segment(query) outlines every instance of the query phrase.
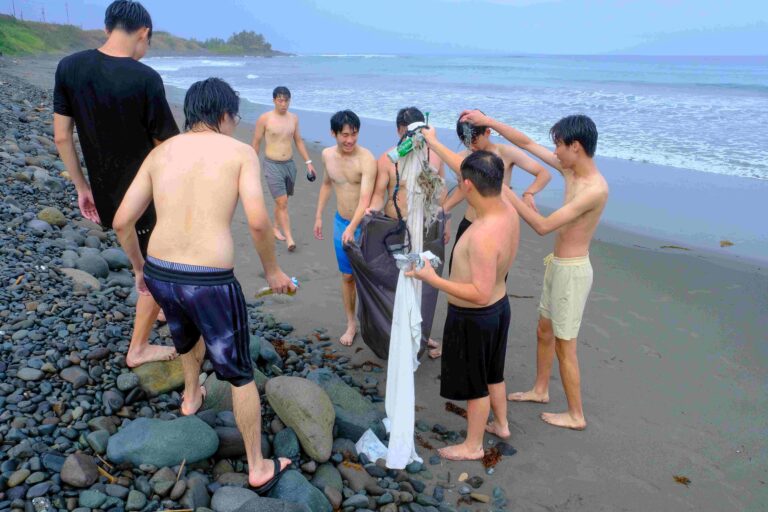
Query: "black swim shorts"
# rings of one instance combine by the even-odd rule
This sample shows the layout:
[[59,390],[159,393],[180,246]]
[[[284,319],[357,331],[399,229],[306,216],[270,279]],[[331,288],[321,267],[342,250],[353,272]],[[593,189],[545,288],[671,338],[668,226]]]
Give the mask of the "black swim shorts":
[[244,296],[231,268],[227,269],[173,263],[157,259],[149,256],[144,266],[145,282],[155,300],[162,308],[166,316],[176,350],[181,355],[192,350],[202,335],[206,348],[206,355],[213,365],[217,377],[239,387],[253,381],[253,371],[249,348],[249,337],[248,314]]
[[441,397],[453,400],[471,400],[489,396],[488,386],[504,382],[504,368],[508,333],[511,317],[511,309],[507,296],[492,305],[480,308],[470,308],[448,305],[443,338],[443,351],[441,361]]

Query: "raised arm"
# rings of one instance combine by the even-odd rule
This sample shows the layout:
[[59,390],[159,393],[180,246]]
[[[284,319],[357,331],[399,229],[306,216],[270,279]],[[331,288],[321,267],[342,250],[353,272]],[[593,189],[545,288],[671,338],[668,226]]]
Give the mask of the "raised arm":
[[307,167],[308,172],[312,174],[312,175],[316,175],[316,171],[310,158],[303,139],[301,136],[300,131],[298,117],[296,117],[296,121],[294,133],[294,141],[298,151],[304,160]]
[[452,151],[442,144],[437,138],[434,128],[430,127],[426,127],[421,130],[424,138],[431,150],[435,152],[440,158],[456,175],[460,180],[461,172],[460,174],[461,163],[465,160],[463,156]]
[[260,150],[261,142],[264,136],[266,128],[266,114],[262,114],[257,120],[254,133],[254,136],[251,144],[257,155]]
[[360,194],[357,208],[348,226],[342,234],[342,244],[346,245],[354,240],[354,233],[362,220],[371,202],[371,197],[374,190],[377,169],[376,165],[376,161],[372,154],[368,153],[362,157],[363,159],[361,173],[361,177]]
[[113,227],[120,243],[131,263],[135,274],[136,286],[138,292],[145,295],[149,294],[144,281],[143,275],[144,259],[141,253],[139,242],[135,227],[137,222],[145,212],[152,200],[153,196],[150,170],[153,160],[153,152],[145,160],[127,191],[113,219]]
[[546,217],[531,208],[520,199],[511,189],[506,188],[502,190],[506,197],[527,223],[540,235],[545,235],[558,229],[599,205],[604,198],[606,191],[598,189],[587,190],[581,193],[577,197]]
[[384,207],[386,201],[390,176],[390,168],[393,165],[385,153],[377,160],[377,168],[374,188],[368,212],[375,211],[381,211]]
[[325,154],[323,153],[322,157],[325,170],[322,184],[319,191],[315,222],[313,230],[315,238],[319,240],[323,240],[322,223],[322,215],[332,191],[332,182],[328,172],[328,166],[325,158]]
[[510,161],[531,175],[535,178],[533,182],[522,194],[522,200],[530,207],[538,212],[535,202],[534,196],[544,188],[551,180],[551,174],[545,167],[531,157],[530,155],[516,147],[502,145],[500,147]]
[[469,242],[469,261],[471,277],[469,282],[461,283],[440,277],[428,262],[420,269],[407,272],[406,276],[418,278],[447,294],[482,307],[486,305],[491,301],[496,278],[497,254],[495,239],[493,236],[476,236]]
[[272,227],[264,200],[261,184],[260,170],[257,153],[252,149],[246,147],[243,151],[243,161],[240,172],[238,188],[255,248],[262,263],[267,281],[271,289],[276,293],[284,293],[295,288],[290,279],[280,268],[276,260],[274,236]]
[[78,197],[78,205],[83,217],[100,224],[100,220],[90,186],[83,173],[77,153],[73,136],[74,122],[72,117],[54,113],[54,141],[66,169],[76,189]]
[[476,110],[468,110],[462,112],[460,119],[477,125],[487,126],[494,130],[507,140],[518,147],[536,156],[549,165],[562,173],[563,169],[559,161],[553,152],[532,140],[531,138],[518,130],[487,116]]

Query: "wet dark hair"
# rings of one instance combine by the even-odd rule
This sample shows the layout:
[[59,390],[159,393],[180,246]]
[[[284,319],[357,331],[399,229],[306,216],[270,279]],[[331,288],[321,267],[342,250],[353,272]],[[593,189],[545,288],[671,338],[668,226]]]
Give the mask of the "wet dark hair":
[[151,39],[153,28],[151,17],[149,13],[140,2],[129,0],[115,0],[106,9],[104,22],[107,32],[111,32],[115,29],[121,29],[129,33],[133,33],[143,28],[149,28],[148,38]]
[[344,126],[350,126],[355,131],[359,131],[361,123],[359,118],[352,110],[343,110],[335,113],[330,119],[331,130],[334,134],[338,134],[343,130]]
[[219,78],[208,78],[208,79],[194,83],[186,93],[184,103],[185,131],[201,123],[218,133],[222,117],[227,114],[233,117],[237,115],[239,110],[239,96],[228,83]]
[[486,197],[496,196],[500,194],[503,181],[504,171],[504,165],[502,160],[496,154],[486,151],[475,151],[465,158],[460,167],[462,179],[468,179],[477,189],[481,196]]
[[478,136],[484,135],[488,127],[486,126],[477,126],[465,121],[466,122],[462,122],[460,117],[456,125],[456,132],[459,139],[463,144],[467,145],[465,134],[466,130],[471,132],[471,142],[474,142]]
[[402,127],[406,128],[411,124],[415,122],[425,122],[425,117],[423,113],[416,107],[409,107],[403,108],[399,110],[396,119],[396,125],[398,128]]
[[274,100],[280,96],[283,96],[289,99],[291,98],[291,94],[290,91],[287,87],[283,86],[279,86],[274,89],[272,95]]
[[578,140],[587,155],[591,158],[595,154],[598,137],[598,132],[595,124],[587,115],[571,115],[561,119],[550,128],[550,137],[555,144],[561,142],[566,145],[570,145]]

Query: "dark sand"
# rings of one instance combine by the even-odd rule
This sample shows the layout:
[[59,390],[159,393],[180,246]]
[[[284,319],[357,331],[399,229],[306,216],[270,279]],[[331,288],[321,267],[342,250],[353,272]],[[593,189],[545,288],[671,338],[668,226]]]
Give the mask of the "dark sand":
[[[513,435],[510,442],[520,452],[501,461],[492,477],[484,474],[480,464],[445,462],[429,469],[435,474],[450,470],[453,480],[464,470],[487,481],[479,491],[489,494],[496,484],[506,488],[511,510],[570,511],[765,510],[768,502],[768,335],[768,278],[764,270],[738,261],[707,258],[693,251],[666,252],[658,249],[662,242],[625,234],[625,246],[595,241],[591,253],[596,278],[579,338],[584,406],[589,426],[583,433],[562,430],[544,424],[537,416],[543,411],[561,412],[566,406],[556,369],[548,406],[510,403],[509,414]],[[293,324],[300,336],[322,326],[336,339],[345,327],[331,236],[333,199],[324,214],[326,240],[318,241],[311,235],[320,180],[310,184],[302,175],[303,163],[297,160],[300,178],[289,207],[298,249],[291,255],[278,243],[279,262],[285,271],[301,280],[301,289],[297,297],[268,299],[265,307],[280,320]],[[520,250],[509,279],[508,293],[528,298],[511,298],[513,316],[506,362],[507,387],[510,391],[530,388],[535,374],[535,327],[543,270],[542,259],[552,248],[553,236],[539,237],[523,225]],[[444,411],[445,400],[439,397],[440,362],[424,359],[416,375],[418,419],[456,429],[464,428],[464,419]],[[233,224],[236,247],[236,271],[248,296],[264,285],[261,267],[249,236],[245,219],[240,211]],[[46,88],[52,84],[52,62],[36,61],[15,67],[20,75]],[[441,339],[446,299],[440,295],[433,335]],[[358,338],[351,350],[338,346],[339,353],[350,354],[365,346]],[[238,137],[250,141],[252,126],[241,126]],[[323,171],[317,146],[310,149],[318,171]],[[675,483],[675,475],[690,478],[690,486]],[[432,453],[420,448],[425,463]],[[437,447],[443,445],[426,434],[427,439]]]

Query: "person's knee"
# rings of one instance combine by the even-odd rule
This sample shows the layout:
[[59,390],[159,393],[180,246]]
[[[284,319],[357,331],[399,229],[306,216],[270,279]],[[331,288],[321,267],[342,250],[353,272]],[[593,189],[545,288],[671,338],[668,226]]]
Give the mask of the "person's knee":
[[278,210],[287,210],[288,204],[288,199],[286,195],[285,195],[275,198],[275,208]]
[[559,360],[575,360],[576,356],[576,340],[574,339],[565,340],[565,339],[556,338],[556,352]]
[[342,282],[346,285],[350,285],[354,284],[354,278],[352,274],[350,274],[342,273]]
[[538,323],[537,328],[537,337],[540,341],[544,341],[551,342],[554,338],[554,334],[552,326],[551,321],[542,318]]

